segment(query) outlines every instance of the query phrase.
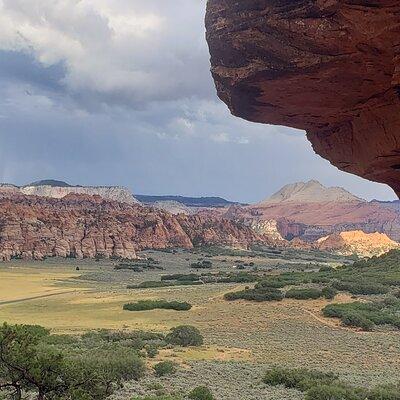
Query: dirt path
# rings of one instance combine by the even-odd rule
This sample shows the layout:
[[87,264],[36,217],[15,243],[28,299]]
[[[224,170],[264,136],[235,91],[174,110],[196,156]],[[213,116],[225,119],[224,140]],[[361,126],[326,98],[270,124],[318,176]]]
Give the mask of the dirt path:
[[320,317],[311,311],[303,308],[304,311],[316,320],[321,323],[327,326],[334,327],[332,328],[344,329],[346,329],[337,324],[333,321],[330,321],[321,317]]
[[0,306],[5,305],[23,302],[39,299],[56,296],[66,294],[73,293],[77,291],[75,290],[69,290],[71,291],[67,291],[54,293],[42,295],[30,297],[18,299],[5,301],[0,302]]

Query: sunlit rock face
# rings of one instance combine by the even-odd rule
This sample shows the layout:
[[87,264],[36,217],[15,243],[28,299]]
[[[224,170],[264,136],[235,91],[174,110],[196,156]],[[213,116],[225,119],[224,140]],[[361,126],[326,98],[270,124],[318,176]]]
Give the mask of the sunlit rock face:
[[388,184],[400,195],[400,1],[393,0],[208,0],[206,22],[213,74],[219,97],[227,104],[234,115],[256,122],[283,125],[306,130],[315,151],[340,169],[374,181]]
[[14,258],[41,260],[48,257],[96,258],[94,257],[135,259],[137,251],[145,249],[156,249],[179,248],[190,249],[196,246],[210,246],[214,245],[247,248],[256,243],[272,244],[273,240],[266,235],[258,234],[240,222],[229,220],[213,214],[175,215],[154,208],[103,199],[101,196],[93,196],[78,194],[70,194],[60,199],[6,192],[0,195],[0,261],[8,261]]

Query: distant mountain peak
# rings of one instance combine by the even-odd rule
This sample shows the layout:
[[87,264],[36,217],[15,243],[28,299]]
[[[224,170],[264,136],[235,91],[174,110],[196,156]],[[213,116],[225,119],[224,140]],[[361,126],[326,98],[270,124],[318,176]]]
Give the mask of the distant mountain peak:
[[41,180],[33,182],[24,186],[31,187],[45,186],[58,187],[71,187],[73,186],[63,181],[50,179],[45,179],[47,180]]
[[161,196],[151,195],[140,195],[138,194],[134,196],[141,202],[148,205],[153,205],[154,203],[167,202],[174,202],[182,204],[188,207],[211,207],[213,208],[226,207],[239,204],[240,203],[232,202],[220,197],[190,197],[175,195],[165,195]]
[[74,186],[59,180],[48,179],[44,180],[39,180],[24,186],[19,187],[5,184],[0,184],[0,194],[19,193],[28,196],[34,196],[54,198],[60,199],[69,195],[95,196],[99,196],[105,200],[121,202],[122,203],[135,204],[139,203],[128,188],[117,186],[82,186],[78,185]]
[[259,204],[260,205],[266,205],[280,203],[308,203],[331,202],[364,202],[364,200],[352,194],[343,188],[339,187],[326,187],[316,180],[311,180],[307,182],[298,182],[286,185],[269,198]]

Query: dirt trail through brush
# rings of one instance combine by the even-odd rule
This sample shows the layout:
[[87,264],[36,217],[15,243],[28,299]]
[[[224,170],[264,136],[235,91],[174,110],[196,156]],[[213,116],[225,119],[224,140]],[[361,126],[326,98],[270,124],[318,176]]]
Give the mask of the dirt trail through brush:
[[36,296],[23,298],[19,299],[4,301],[0,301],[0,306],[5,305],[23,302],[39,299],[56,296],[66,294],[77,292],[76,290],[72,290],[68,291],[60,292],[48,294]]

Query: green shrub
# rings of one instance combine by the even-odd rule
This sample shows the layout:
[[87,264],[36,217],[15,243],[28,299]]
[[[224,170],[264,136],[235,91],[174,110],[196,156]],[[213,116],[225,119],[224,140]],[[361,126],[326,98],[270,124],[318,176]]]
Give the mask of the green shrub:
[[175,281],[173,280],[180,281],[187,281],[185,282],[194,281],[198,281],[200,278],[200,276],[196,274],[173,274],[169,275],[165,275],[161,277],[161,281]]
[[336,289],[332,287],[324,287],[321,292],[322,297],[327,298],[325,299],[331,300],[335,298],[337,294],[338,293]]
[[362,315],[359,314],[355,312],[348,312],[343,315],[343,316],[341,320],[344,325],[352,327],[358,327],[365,331],[370,331],[374,328],[374,323],[370,320]]
[[199,269],[211,269],[212,267],[212,262],[208,260],[205,260],[190,264],[190,268]]
[[86,338],[81,341],[77,338],[73,344],[61,336],[54,340],[50,340],[50,334],[46,329],[36,326],[15,325],[11,326],[4,324],[0,329],[0,380],[3,387],[12,388],[18,393],[17,398],[60,399],[93,400],[102,400],[108,398],[123,381],[137,379],[143,375],[145,367],[136,350],[116,344],[112,346],[103,346],[99,335],[91,337],[99,342],[93,343]]
[[305,393],[305,400],[400,400],[400,385],[392,385],[382,386],[369,390],[365,388],[348,386],[349,385],[340,381],[335,375],[312,371],[301,369],[294,370],[279,368],[275,368],[268,371],[265,375],[263,380],[267,385],[274,386],[282,385],[288,388],[293,388]]
[[259,288],[251,289],[235,292],[226,293],[224,296],[225,299],[229,301],[239,300],[240,299],[259,302],[272,301],[281,301],[283,298],[283,293],[279,290],[274,288],[268,287]]
[[316,385],[330,385],[338,379],[335,375],[331,374],[314,371],[310,371],[305,369],[294,369],[274,368],[267,371],[264,376],[263,381],[266,384],[272,386],[277,386],[282,385],[288,388],[296,389],[301,391],[305,391]]
[[146,346],[146,352],[148,357],[151,358],[155,358],[158,354],[159,353],[158,348],[156,345],[152,344]]
[[188,398],[192,400],[214,400],[214,397],[211,391],[208,387],[203,386],[199,386],[194,389],[188,394]]
[[333,304],[326,306],[323,310],[324,316],[329,317],[340,318],[345,325],[349,326],[360,327],[365,330],[371,330],[374,324],[377,325],[391,325],[396,328],[400,328],[400,318],[399,314],[400,310],[400,302],[385,299],[383,302],[356,302],[344,304]]
[[400,400],[400,384],[396,386],[391,385],[381,386],[371,390],[368,395],[368,400]]
[[365,397],[366,393],[361,393],[360,391],[342,386],[338,385],[322,385],[310,388],[307,392],[305,396],[305,400],[362,400],[369,399],[369,397]]
[[333,272],[334,270],[335,269],[330,266],[322,266],[321,268],[320,266],[319,272]]
[[163,361],[154,365],[154,369],[157,376],[160,377],[167,375],[170,375],[176,372],[176,365],[174,362],[170,361]]
[[342,291],[346,291],[354,295],[365,295],[384,294],[389,291],[388,287],[378,283],[368,282],[347,282],[342,281],[338,282],[333,282],[333,286],[334,288]]
[[290,289],[290,290],[286,292],[285,297],[288,298],[292,298],[298,300],[317,299],[321,297],[322,295],[321,291],[316,289],[310,288],[307,288],[303,289]]
[[123,306],[123,309],[129,311],[142,311],[158,309],[166,309],[180,311],[189,311],[192,307],[190,303],[184,302],[173,301],[157,300],[141,300],[135,303],[128,303]]
[[167,282],[151,281],[146,281],[136,285],[128,285],[127,288],[130,289],[141,289],[152,288],[167,287],[171,286],[171,284]]
[[184,347],[195,346],[201,346],[203,343],[203,337],[200,332],[196,327],[188,325],[183,325],[171,329],[170,333],[166,337],[167,343]]

